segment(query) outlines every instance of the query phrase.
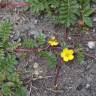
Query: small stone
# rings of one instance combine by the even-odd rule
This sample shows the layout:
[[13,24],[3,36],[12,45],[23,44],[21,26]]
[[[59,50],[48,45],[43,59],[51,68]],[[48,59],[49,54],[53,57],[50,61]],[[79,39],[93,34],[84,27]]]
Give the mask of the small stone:
[[95,33],[96,32],[96,28],[93,28],[93,33]]
[[90,86],[90,84],[85,84],[87,85],[84,87],[88,89]]
[[94,49],[96,47],[96,43],[93,41],[89,41],[88,44],[87,44],[90,49]]
[[96,17],[95,18],[94,16],[93,21],[96,21]]
[[34,75],[38,76],[39,75],[39,71],[37,70],[35,70],[34,73]]
[[38,20],[36,20],[35,19],[34,24],[37,24],[38,22]]
[[70,40],[73,38],[69,37],[67,38]]
[[34,69],[38,68],[38,63],[35,62],[33,66]]

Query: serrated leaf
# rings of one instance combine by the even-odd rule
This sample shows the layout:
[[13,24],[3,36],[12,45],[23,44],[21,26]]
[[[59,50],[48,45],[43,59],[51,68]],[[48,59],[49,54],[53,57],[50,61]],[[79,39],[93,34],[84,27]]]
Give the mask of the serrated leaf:
[[92,27],[92,21],[90,17],[88,17],[84,16],[83,19],[84,23],[89,27]]
[[67,46],[66,42],[62,41],[64,42],[61,42],[61,47],[64,48],[68,48],[68,44]]
[[22,41],[22,45],[26,48],[33,48],[37,45],[36,44],[35,40],[34,40],[30,38],[25,38],[23,42]]
[[59,11],[58,21],[63,24],[64,24],[68,27],[71,25],[73,25],[77,19],[77,17],[76,16],[79,11],[78,10],[79,6],[76,0],[71,1],[73,0],[64,0],[61,4],[58,11]]
[[15,94],[17,94],[14,96],[27,96],[27,89],[23,87],[21,87],[17,89]]
[[84,61],[84,56],[83,52],[79,52],[81,51],[77,52],[77,58],[79,63],[82,63],[80,62]]
[[45,34],[41,33],[40,33],[36,39],[38,44],[41,45],[45,44],[46,40],[45,38]]
[[93,9],[87,6],[86,6],[83,11],[84,16],[89,16],[93,13]]
[[39,53],[39,56],[46,58],[48,61],[49,66],[50,68],[54,68],[56,66],[57,62],[57,57],[55,56],[56,55],[51,52],[45,51],[43,51]]
[[8,96],[12,95],[11,92],[12,94],[10,87],[6,84],[8,83],[6,83],[2,85],[2,89],[1,90],[4,96]]
[[0,23],[0,37],[1,41],[5,42],[9,37],[12,27],[10,22],[7,20],[5,21],[4,21]]

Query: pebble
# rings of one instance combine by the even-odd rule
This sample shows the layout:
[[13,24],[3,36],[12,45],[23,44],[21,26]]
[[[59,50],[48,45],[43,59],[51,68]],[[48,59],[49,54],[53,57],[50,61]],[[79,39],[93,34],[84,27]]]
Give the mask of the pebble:
[[89,41],[88,44],[87,44],[90,49],[94,49],[96,46],[96,42],[94,41]]
[[96,22],[96,17],[95,18],[94,16],[93,21]]
[[90,86],[90,84],[86,84],[85,88],[88,89]]
[[35,19],[34,24],[38,24],[38,20],[36,20]]
[[38,63],[35,62],[33,66],[34,69],[38,68]]
[[70,40],[72,40],[72,38],[70,37],[67,38]]
[[96,28],[93,28],[92,32],[93,30],[93,33],[96,33]]

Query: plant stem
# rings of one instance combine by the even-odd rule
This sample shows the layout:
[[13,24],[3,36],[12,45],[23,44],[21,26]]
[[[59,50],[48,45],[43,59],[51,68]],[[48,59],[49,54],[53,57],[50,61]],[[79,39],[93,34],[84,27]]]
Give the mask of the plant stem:
[[27,2],[13,2],[15,3],[11,2],[6,2],[8,3],[4,2],[1,2],[0,4],[0,8],[7,8],[5,7],[11,8],[22,7],[26,6],[30,6],[31,4]]
[[61,67],[61,59],[62,58],[58,57],[58,64],[56,66],[56,74],[54,82],[55,89],[57,90],[58,89],[58,85],[57,82],[58,84],[58,79]]

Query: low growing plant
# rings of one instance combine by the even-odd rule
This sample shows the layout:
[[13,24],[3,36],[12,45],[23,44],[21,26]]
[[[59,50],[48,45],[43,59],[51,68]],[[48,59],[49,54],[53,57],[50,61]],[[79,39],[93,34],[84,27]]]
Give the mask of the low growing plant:
[[17,63],[16,58],[14,54],[15,53],[11,51],[10,53],[9,49],[12,50],[16,48],[18,44],[16,43],[14,44],[10,43],[9,39],[11,32],[12,28],[12,24],[7,20],[6,21],[2,21],[0,24],[0,94],[3,94],[1,95],[0,96],[27,96],[26,93],[27,95],[26,91],[27,93],[26,89],[22,86],[22,80],[21,82],[19,74],[16,71],[16,65]]
[[88,27],[92,27],[92,21],[90,17],[90,16],[93,12],[94,11],[91,6],[91,2],[96,0],[60,0],[62,1],[58,0],[26,0],[31,3],[31,7],[30,8],[32,9],[33,13],[37,13],[39,14],[43,12],[44,13],[46,13],[53,18],[55,18],[55,21],[58,23],[65,25],[66,27],[70,27],[72,25],[76,24],[78,20],[82,21],[83,25],[85,24],[85,26],[87,25]]

